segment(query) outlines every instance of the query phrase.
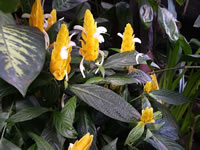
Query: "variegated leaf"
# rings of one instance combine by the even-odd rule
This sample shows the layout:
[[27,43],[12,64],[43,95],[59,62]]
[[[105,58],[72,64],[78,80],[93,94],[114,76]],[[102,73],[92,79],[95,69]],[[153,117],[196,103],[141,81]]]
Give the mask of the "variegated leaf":
[[18,89],[23,96],[25,96],[28,87],[31,83],[37,76],[40,72],[43,66],[45,59],[45,46],[44,37],[42,33],[36,28],[31,27],[27,26],[11,25],[8,25],[4,26],[0,26],[0,71],[0,77]]

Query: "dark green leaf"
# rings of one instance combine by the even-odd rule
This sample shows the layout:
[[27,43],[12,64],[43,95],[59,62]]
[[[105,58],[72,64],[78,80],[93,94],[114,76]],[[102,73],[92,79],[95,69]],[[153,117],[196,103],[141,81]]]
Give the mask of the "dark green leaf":
[[28,135],[36,142],[38,150],[54,150],[49,143],[39,136],[31,132],[29,132]]
[[5,96],[9,95],[10,94],[17,93],[18,91],[12,86],[4,81],[5,80],[0,79],[0,100]]
[[109,143],[107,144],[109,145],[105,145],[101,150],[117,150],[117,144],[118,138],[116,138],[116,139]]
[[22,110],[11,116],[8,120],[8,121],[15,122],[21,122],[34,119],[35,118],[36,118],[46,112],[49,111],[47,108],[39,107],[29,107],[31,108],[26,108]]
[[145,95],[142,95],[142,109],[146,109],[146,107],[149,107],[150,109],[151,105],[151,104],[148,99]]
[[115,93],[111,90],[102,87],[97,85],[83,84],[77,85],[79,84],[70,86],[70,90],[73,92],[81,99],[89,105],[94,108],[108,116],[114,119],[119,120],[125,122],[130,122],[135,121],[140,118],[140,115],[136,109],[128,103],[120,96]]
[[130,9],[130,5],[128,3],[124,2],[119,2],[115,5],[116,7],[116,14],[118,21],[121,25],[123,27],[125,27],[127,23],[133,24],[131,23],[133,23],[133,19],[132,14]]
[[31,27],[27,26],[11,25],[7,25],[5,26],[1,26],[0,29],[0,63],[1,61],[0,67],[1,71],[0,73],[0,77],[9,83],[17,88],[23,96],[25,96],[27,89],[33,80],[37,77],[41,70],[43,66],[45,59],[45,46],[44,35],[36,28]]
[[199,28],[200,26],[200,16],[199,14],[193,26],[194,27]]
[[53,123],[57,131],[63,136],[69,138],[75,138],[77,137],[77,133],[74,128],[73,125],[75,115],[76,103],[76,97],[72,97],[65,105],[61,112],[54,112],[53,119]]
[[150,94],[150,95],[153,94],[153,96],[154,96],[159,100],[163,101],[169,104],[180,105],[181,105],[189,101],[190,100],[186,97],[174,91],[168,90],[154,90],[156,91],[152,91]]
[[52,125],[50,125],[44,129],[41,135],[41,137],[51,145],[54,149],[55,150],[62,150],[63,145],[65,141],[65,138],[60,135],[58,135],[55,129],[56,128],[48,127]]
[[0,150],[21,150],[21,149],[6,139],[5,138],[1,138],[0,141]]
[[37,146],[38,145],[34,144],[30,146],[27,150],[37,150]]
[[158,150],[183,150],[185,149],[174,141],[170,139],[163,136],[157,134],[153,134],[153,136],[149,139],[147,141]]
[[192,38],[190,41],[190,43],[192,43],[198,46],[199,48],[200,46],[200,41],[198,39]]
[[82,109],[79,114],[80,115],[77,121],[77,129],[79,137],[83,137],[86,133],[91,133],[89,134],[93,135],[93,141],[91,145],[91,148],[90,149],[94,150],[98,150],[96,143],[97,137],[97,131],[95,125],[92,120],[89,114],[86,110]]
[[131,72],[129,75],[136,79],[140,84],[144,84],[148,81],[152,81],[151,77],[147,74],[141,70],[140,69],[136,69],[136,72]]
[[112,50],[116,52],[120,53],[120,49],[118,48],[110,48],[110,50]]
[[128,145],[132,146],[142,135],[143,134],[145,125],[139,125],[139,124],[131,130],[125,142],[125,145]]
[[184,2],[182,1],[184,0],[176,0],[177,3],[181,6],[182,6]]
[[5,120],[7,119],[8,115],[9,114],[5,112],[1,112],[0,115],[0,133],[6,123]]
[[[130,52],[118,53],[111,56],[107,58],[104,64],[104,67],[105,69],[110,68],[122,68],[128,66],[140,64],[142,64],[146,63],[146,60],[150,60],[152,58],[150,58],[146,55],[143,54],[139,55],[137,54],[140,54],[136,51],[132,51]],[[136,59],[136,55],[138,58],[138,64],[136,60]]]
[[10,13],[3,13],[0,9],[0,25],[11,24],[16,24],[16,23],[13,17]]
[[83,3],[76,8],[76,19],[81,22],[84,17],[85,12],[87,9],[91,10],[90,4],[88,2],[84,2],[86,3]]
[[88,1],[86,0],[53,0],[52,7],[56,9],[58,11],[66,11],[71,9],[81,4],[82,3]]
[[98,84],[105,83],[105,81],[103,77],[92,77],[94,78],[90,78],[84,83],[89,84]]
[[113,6],[114,5],[106,2],[101,2],[101,6],[105,9],[111,9]]
[[148,29],[152,23],[153,19],[153,10],[151,6],[146,4],[145,4],[141,6],[140,9],[140,18],[142,22],[143,24],[144,22],[144,24]]
[[114,85],[124,85],[129,84],[138,83],[138,80],[129,75],[112,75],[114,76],[109,76],[105,78],[105,81]]
[[0,5],[0,10],[1,10],[6,13],[11,13],[17,10],[18,6],[19,6],[20,2],[19,0],[1,0]]
[[193,62],[200,63],[200,55],[191,55],[187,54],[189,55],[182,55],[180,61]]
[[175,41],[178,40],[179,36],[179,32],[176,24],[176,20],[173,16],[167,9],[159,7],[158,10],[158,20],[161,26],[171,41]]

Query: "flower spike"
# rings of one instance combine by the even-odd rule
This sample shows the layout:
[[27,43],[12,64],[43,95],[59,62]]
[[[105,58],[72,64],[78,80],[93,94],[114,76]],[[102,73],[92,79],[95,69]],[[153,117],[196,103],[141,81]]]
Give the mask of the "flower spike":
[[144,91],[148,93],[154,90],[159,90],[159,88],[157,78],[155,74],[155,73],[151,75],[152,81],[147,81],[147,82],[144,87]]
[[155,120],[153,118],[153,108],[146,107],[146,109],[142,110],[141,122],[140,120],[139,124],[143,124],[143,125],[151,123],[155,123]]

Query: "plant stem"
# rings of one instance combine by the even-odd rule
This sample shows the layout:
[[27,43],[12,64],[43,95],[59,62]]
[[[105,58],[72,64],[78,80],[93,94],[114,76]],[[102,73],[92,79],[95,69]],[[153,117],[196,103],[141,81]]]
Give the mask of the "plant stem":
[[[7,124],[7,121],[4,126],[4,129],[3,129],[0,141],[0,144],[2,140],[5,133],[6,128]],[[13,106],[13,102],[10,108],[6,118],[8,119],[11,113]]]
[[200,115],[196,115],[198,116],[195,116],[192,128],[192,130],[189,143],[189,150],[192,150],[193,136],[195,132],[195,129],[196,123],[200,117]]
[[184,66],[180,67],[175,67],[163,69],[151,72],[148,73],[150,74],[157,73],[166,71],[173,70],[186,69],[200,69],[200,66]]

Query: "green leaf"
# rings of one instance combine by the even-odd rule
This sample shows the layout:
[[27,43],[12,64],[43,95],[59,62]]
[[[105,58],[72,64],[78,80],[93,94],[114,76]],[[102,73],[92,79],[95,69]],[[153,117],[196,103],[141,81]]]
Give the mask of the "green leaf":
[[[137,54],[140,54],[136,51],[130,51],[132,52],[127,52],[119,53],[112,55],[106,59],[105,63],[104,64],[104,68],[106,69],[111,68],[115,69],[113,68],[123,68],[127,66],[136,65],[137,65],[136,58]],[[143,54],[143,55],[138,57],[138,64],[144,64],[146,60],[150,60],[151,58],[147,57],[149,56]]]
[[105,81],[114,85],[124,85],[129,84],[138,83],[138,80],[129,75],[115,75],[111,76],[107,77],[106,76]]
[[199,14],[193,26],[194,27],[199,28],[200,26],[200,16]]
[[179,34],[179,39],[180,45],[182,48],[185,54],[192,54],[192,49],[189,44],[189,43],[183,35]]
[[112,50],[116,52],[120,53],[120,49],[118,48],[110,48],[110,50]]
[[50,144],[42,138],[39,136],[31,132],[29,132],[28,135],[36,142],[38,150],[54,150]]
[[20,2],[19,0],[8,0],[10,1],[6,0],[1,0],[0,5],[0,10],[1,10],[6,13],[11,13],[17,10],[18,6],[19,6]]
[[118,138],[116,138],[116,139],[112,141],[107,145],[106,145],[100,150],[117,150],[117,144]]
[[173,16],[172,13],[170,13],[167,9],[159,7],[158,10],[158,20],[161,26],[171,41],[175,41],[178,40],[179,36],[179,32],[176,24],[176,20]]
[[4,26],[0,26],[0,63],[1,61],[0,68],[0,77],[18,89],[23,96],[25,96],[27,89],[31,83],[38,75],[42,69],[45,59],[45,55],[46,51],[45,48],[44,35],[39,30],[39,29],[27,26],[11,25],[8,25]]
[[139,141],[139,139],[142,135],[143,134],[145,125],[139,125],[139,124],[131,130],[125,142],[125,146],[126,145],[132,146],[138,139]]
[[37,145],[36,144],[32,144],[27,150],[37,150]]
[[150,109],[151,105],[151,104],[148,99],[145,95],[142,95],[142,109],[146,109],[146,107],[149,107]]
[[47,108],[39,107],[29,107],[31,108],[26,108],[22,110],[11,116],[8,120],[8,121],[13,122],[21,122],[34,119],[35,118],[36,118],[46,112],[49,111]]
[[192,43],[198,46],[199,48],[200,46],[200,41],[198,39],[194,38],[193,37],[190,41],[190,43]]
[[183,150],[185,149],[174,141],[170,139],[163,136],[157,134],[153,134],[153,136],[149,139],[146,141],[151,144],[153,145],[151,146],[153,146],[158,150]]
[[180,61],[193,62],[200,63],[200,55],[191,55],[193,54],[189,55],[190,54],[186,55],[182,55]]
[[169,104],[177,105],[181,105],[189,101],[190,100],[186,97],[174,91],[169,90],[165,90],[161,89],[163,90],[156,90],[151,92],[150,95],[154,94],[152,95],[154,96],[159,100],[161,100]]
[[153,118],[154,120],[158,120],[158,119],[162,118],[162,113],[159,111],[157,111],[153,113]]
[[119,120],[125,122],[130,122],[138,120],[140,117],[140,115],[136,109],[127,102],[120,96],[111,90],[108,89],[97,85],[83,84],[78,84],[70,86],[70,90],[73,92],[81,99],[89,105],[94,108],[108,116],[114,119]]
[[136,72],[131,72],[129,75],[136,79],[140,84],[144,84],[148,81],[152,81],[151,77],[146,73],[143,71],[139,69],[136,69]]
[[149,28],[152,23],[153,19],[153,9],[150,5],[146,4],[145,4],[141,6],[140,9],[139,14],[140,12],[140,18],[143,24],[148,28]]
[[18,91],[12,86],[4,81],[5,80],[0,79],[0,100],[5,96],[9,95],[10,94],[17,93]]
[[77,137],[77,133],[74,128],[73,125],[75,115],[76,103],[76,97],[72,97],[65,105],[61,112],[54,112],[53,117],[53,123],[57,131],[63,136],[69,138],[75,138]]
[[131,13],[130,5],[128,3],[124,2],[120,1],[122,2],[118,2],[115,6],[116,7],[115,11],[116,9],[116,14],[119,24],[121,24],[122,27],[125,27],[127,23],[128,23],[132,24],[133,22],[132,11]]
[[8,139],[2,138],[0,140],[0,150],[22,150],[14,144],[7,140]]
[[53,8],[54,8],[58,11],[66,11],[71,9],[81,4],[82,3],[88,1],[86,0],[53,0],[52,7]]
[[3,13],[0,9],[0,25],[11,24],[16,24],[16,23],[12,15],[13,14],[7,13]]
[[78,119],[77,120],[77,129],[79,137],[83,137],[85,134],[89,132],[92,136],[93,134],[93,140],[91,146],[90,150],[91,149],[94,150],[98,150],[96,143],[97,137],[97,131],[94,123],[91,118],[89,113],[85,110],[87,109],[81,109],[80,113],[78,114],[80,115]]

